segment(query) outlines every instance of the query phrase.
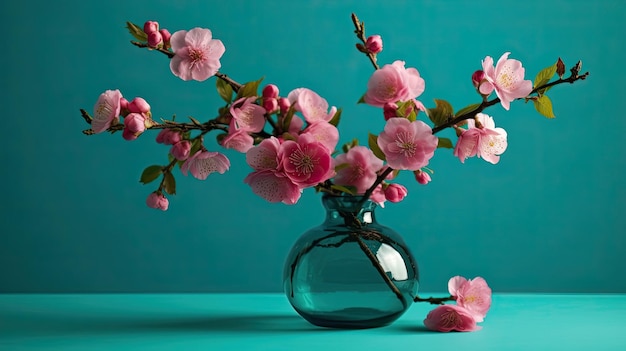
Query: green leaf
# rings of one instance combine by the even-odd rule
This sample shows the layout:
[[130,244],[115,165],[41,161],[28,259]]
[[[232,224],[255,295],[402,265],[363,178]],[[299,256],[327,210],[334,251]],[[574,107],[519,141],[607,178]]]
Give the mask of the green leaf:
[[552,65],[543,69],[539,72],[535,78],[534,84],[534,88],[536,88],[549,82],[552,78],[556,72],[557,67],[556,63]]
[[176,182],[174,177],[171,172],[166,172],[168,173],[164,173],[164,177],[163,190],[167,193],[171,195],[175,195],[176,191]]
[[343,152],[346,153],[352,148],[359,145],[359,143],[358,139],[354,138],[351,142],[347,143],[345,143],[342,147]]
[[443,138],[439,137],[438,139],[438,143],[437,147],[440,148],[453,148],[453,146],[452,141],[448,138]]
[[376,157],[384,161],[386,160],[386,158],[383,152],[380,148],[377,143],[377,136],[373,134],[369,133],[368,138],[368,143],[369,147],[372,151]]
[[356,188],[352,187],[345,186],[334,184],[332,186],[331,184],[331,189],[334,190],[346,193],[352,195],[356,195]]
[[144,184],[144,185],[149,183],[157,179],[162,173],[162,166],[158,165],[153,165],[146,167],[143,171],[140,180],[140,182]]
[[260,85],[263,80],[263,77],[258,80],[245,83],[242,88],[238,91],[237,98],[237,99],[245,97],[254,97],[258,96],[258,89]]
[[232,98],[233,90],[232,86],[229,84],[224,80],[218,77],[216,81],[216,85],[217,91],[220,96],[226,103],[230,103],[232,102]]
[[538,99],[533,100],[534,105],[536,110],[542,115],[548,118],[554,118],[555,116],[553,112],[552,102],[551,101],[548,97],[547,95],[542,95],[537,98]]
[[414,103],[413,100],[409,100],[400,104],[396,110],[399,117],[403,117],[408,119],[408,120],[412,122],[416,120],[417,113],[416,112],[416,108]]
[[147,41],[147,35],[143,30],[142,28],[136,25],[131,22],[127,21],[126,23],[126,27],[130,33],[133,37],[140,41],[145,42]]
[[447,122],[453,115],[453,109],[451,105],[447,101],[439,99],[434,99],[436,105],[435,108],[431,108],[427,109],[427,114],[431,121],[437,126],[441,125]]
[[336,127],[337,127],[340,121],[341,116],[342,112],[342,108],[338,109],[332,118],[329,122],[331,124]]
[[476,104],[472,104],[460,109],[460,110],[455,113],[455,116],[459,116],[464,115],[473,111],[477,109],[481,104],[479,103],[474,103]]
[[197,138],[192,141],[192,144],[189,155],[194,155],[195,153],[199,151],[202,146],[202,138]]
[[191,116],[188,117],[194,125],[201,127],[202,125],[203,124],[198,121],[198,120]]
[[282,124],[282,129],[285,130],[289,130],[290,125],[293,117],[295,113],[295,104],[292,104],[289,108],[283,119]]
[[350,167],[350,164],[348,163],[342,163],[334,167],[334,169],[336,172],[346,168]]
[[365,102],[364,98],[365,94],[357,101],[357,104],[365,103]]

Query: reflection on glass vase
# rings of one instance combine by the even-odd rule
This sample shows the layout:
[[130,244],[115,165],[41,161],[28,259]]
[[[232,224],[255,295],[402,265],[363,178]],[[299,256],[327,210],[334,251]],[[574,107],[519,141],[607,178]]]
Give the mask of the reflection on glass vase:
[[314,325],[336,328],[369,328],[387,325],[399,318],[410,306],[418,288],[418,268],[402,237],[391,229],[376,222],[374,211],[376,204],[370,201],[360,204],[361,197],[347,196],[334,196],[326,194],[321,198],[327,214],[325,222],[303,234],[293,246],[285,264],[283,276],[285,293],[293,307],[301,316]]

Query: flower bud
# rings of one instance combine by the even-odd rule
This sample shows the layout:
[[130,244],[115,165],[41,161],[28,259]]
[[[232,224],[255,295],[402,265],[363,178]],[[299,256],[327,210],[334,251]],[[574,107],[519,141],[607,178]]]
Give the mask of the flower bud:
[[273,84],[269,84],[265,86],[262,92],[262,96],[265,98],[278,98],[279,92],[279,90],[277,86]]
[[428,173],[421,170],[418,170],[414,172],[414,174],[415,178],[418,183],[424,185],[430,182],[431,180],[431,178],[429,174]]
[[171,45],[170,42],[171,34],[167,29],[160,29],[159,32],[161,34],[164,46],[167,50]]
[[165,211],[168,209],[169,203],[168,199],[161,193],[159,192],[153,192],[147,197],[146,202],[147,206],[151,208],[158,209]]
[[183,161],[187,159],[189,157],[192,145],[190,141],[186,140],[182,140],[174,144],[171,149],[170,152],[174,158],[175,157],[178,160]]
[[143,29],[146,34],[149,34],[154,32],[158,32],[159,28],[159,26],[158,22],[154,21],[146,21],[144,24]]
[[366,40],[365,46],[368,52],[374,54],[381,52],[383,48],[383,44],[382,39],[380,35],[371,35],[373,36],[369,36]]
[[181,134],[178,132],[168,129],[164,129],[159,132],[159,133],[156,138],[157,143],[168,145],[172,145],[177,143],[182,140],[181,139]]
[[383,110],[385,121],[389,120],[389,119],[394,117],[398,117],[397,108],[398,108],[397,104],[396,104],[392,102],[388,102],[383,106]]
[[123,97],[121,97],[120,100],[120,109],[123,110],[127,110],[128,108],[128,103],[129,103],[127,99]]
[[475,88],[478,88],[485,77],[485,72],[481,70],[476,70],[472,75],[472,82]]
[[263,108],[268,112],[266,113],[271,113],[277,110],[278,108],[278,102],[276,98],[264,98],[263,101]]
[[148,34],[148,39],[147,37],[148,44],[150,47],[154,47],[154,48],[158,47],[163,44],[163,39],[162,35],[159,31],[155,31]]
[[135,140],[139,135],[145,131],[145,118],[142,114],[138,113],[131,113],[124,118],[124,125],[123,138],[127,140]]
[[291,105],[288,99],[283,97],[278,99],[278,105],[280,109],[280,112],[283,114],[287,113]]
[[408,193],[407,188],[399,184],[397,184],[393,183],[388,185],[384,191],[385,197],[388,201],[396,203],[401,201],[405,198]]
[[135,97],[132,101],[128,103],[128,110],[132,113],[148,113],[150,110],[150,106],[146,101],[146,100],[140,97]]

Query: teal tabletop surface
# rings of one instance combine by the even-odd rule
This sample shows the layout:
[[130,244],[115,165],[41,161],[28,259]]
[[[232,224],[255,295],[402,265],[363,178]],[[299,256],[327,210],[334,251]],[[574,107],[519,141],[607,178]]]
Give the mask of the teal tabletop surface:
[[564,295],[506,294],[494,295],[492,307],[480,331],[465,333],[438,333],[425,330],[422,321],[432,306],[425,304],[416,304],[394,324],[381,328],[358,330],[334,330],[312,326],[296,314],[282,294],[86,294],[66,295],[15,294],[0,296],[0,350],[249,350],[528,350],[626,350],[626,295]]

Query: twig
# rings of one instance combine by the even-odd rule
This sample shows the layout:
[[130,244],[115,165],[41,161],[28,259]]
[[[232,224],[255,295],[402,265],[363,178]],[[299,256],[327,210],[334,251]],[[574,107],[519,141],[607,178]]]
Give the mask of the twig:
[[357,43],[357,49],[368,57],[373,66],[377,70],[379,69],[379,65],[377,63],[376,55],[368,51],[365,46],[367,39],[365,35],[365,26],[364,22],[359,21],[358,17],[353,12],[351,16],[355,29],[355,33],[357,38],[361,40],[362,44]]

